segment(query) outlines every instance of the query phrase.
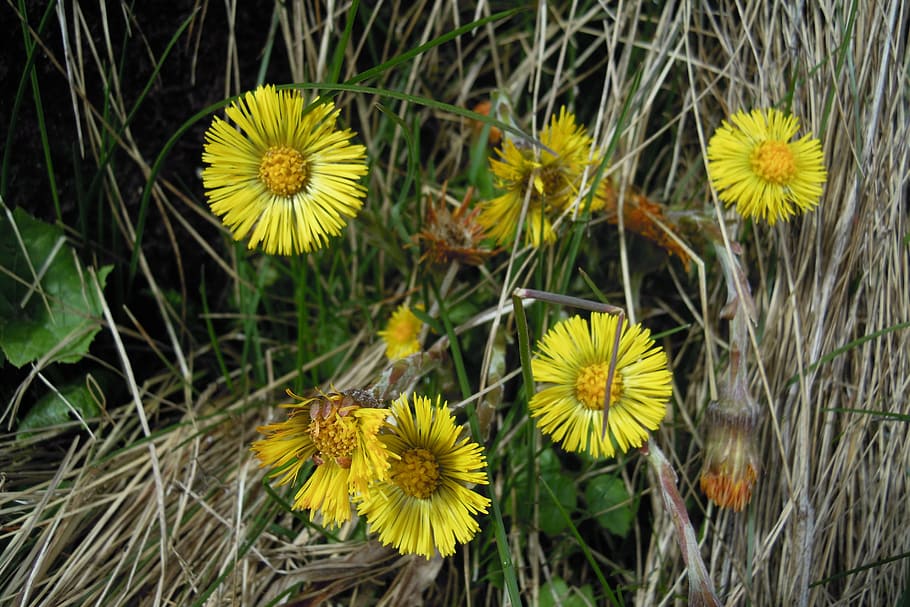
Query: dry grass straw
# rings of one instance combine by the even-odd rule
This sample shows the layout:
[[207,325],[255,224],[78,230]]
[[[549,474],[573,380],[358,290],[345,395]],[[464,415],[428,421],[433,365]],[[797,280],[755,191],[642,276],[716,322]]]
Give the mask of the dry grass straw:
[[[887,332],[814,367],[826,353],[910,319],[907,258],[908,92],[907,5],[857,3],[854,32],[846,31],[851,9],[838,3],[725,3],[713,12],[685,1],[643,16],[635,3],[538,9],[533,33],[492,27],[416,58],[410,66],[375,84],[464,105],[484,77],[516,98],[530,96],[538,119],[596,81],[603,93],[589,127],[605,150],[627,102],[632,108],[610,168],[614,181],[633,184],[658,199],[717,205],[705,192],[701,154],[713,129],[732,111],[782,102],[797,76],[791,110],[822,139],[830,178],[819,210],[773,230],[757,225],[742,240],[748,274],[760,311],[751,385],[766,414],[761,439],[763,473],[750,509],[742,515],[715,511],[697,489],[701,438],[697,423],[715,389],[713,360],[725,359],[724,326],[716,317],[725,293],[718,270],[699,293],[697,276],[675,276],[682,306],[662,311],[694,326],[673,359],[695,356],[702,361],[657,438],[680,472],[680,490],[705,521],[703,550],[720,596],[728,605],[896,604],[910,574],[907,559],[887,560],[910,550],[906,503],[910,445],[906,425],[873,412],[910,414],[906,395],[910,332]],[[186,349],[180,325],[187,320],[152,287],[168,335],[166,344],[146,338],[142,327],[107,326],[122,342],[119,364],[129,378],[131,347],[154,347],[178,369],[131,386],[133,403],[110,403],[95,441],[76,433],[66,452],[45,452],[41,436],[3,443],[1,602],[26,605],[165,604],[263,604],[299,583],[312,582],[311,601],[354,588],[355,601],[412,604],[429,587],[438,602],[460,601],[466,588],[432,588],[439,569],[453,564],[402,558],[372,543],[345,541],[324,545],[320,532],[283,511],[262,487],[262,475],[247,451],[257,425],[282,414],[272,407],[291,378],[277,377],[239,401],[226,399],[223,379],[208,384],[197,398],[186,388],[210,348]],[[639,590],[625,595],[639,605],[679,604],[687,588],[670,520],[653,494],[653,535],[633,537],[640,549],[636,567],[620,575]],[[342,10],[294,0],[280,8],[279,34],[291,50],[287,60],[298,81],[319,79]],[[71,47],[66,66],[88,152],[96,155],[106,126],[80,81],[87,61],[114,75],[115,51],[108,42],[92,43],[77,2],[66,26]],[[382,16],[404,40],[427,41],[460,25],[456,2],[436,1],[385,5]],[[168,222],[175,258],[188,237],[238,282],[231,260],[226,262],[181,217],[186,210],[209,214],[161,177],[155,190],[156,220]],[[440,123],[437,149],[448,150],[436,170],[443,176],[464,165],[465,131],[454,117],[402,105],[398,113]],[[511,550],[530,598],[561,565],[515,534]],[[333,378],[339,388],[368,384],[382,365],[381,351],[362,333],[345,345],[355,371]],[[348,95],[371,151],[379,146],[377,99]],[[106,191],[126,241],[135,232],[117,179],[111,176]],[[370,187],[381,217],[395,198],[389,173],[376,169]],[[529,270],[509,265],[491,273],[504,297],[528,279]],[[230,42],[225,62],[227,94],[239,93],[234,29],[215,34]],[[631,313],[637,313],[624,237],[621,232],[621,286]],[[145,175],[151,162],[127,134],[120,143]],[[622,473],[632,486],[645,469],[632,457]],[[398,133],[385,150],[394,159],[405,146]],[[586,39],[571,65],[568,50],[580,32]],[[363,47],[354,39],[346,65],[354,65]],[[155,271],[139,259],[143,278],[155,286]],[[110,102],[126,112],[114,81]],[[248,381],[248,369],[236,369],[235,382]],[[445,579],[474,579],[467,569]],[[386,56],[399,51],[390,36]],[[221,338],[226,345],[241,338],[230,333]],[[542,86],[544,71],[557,85]],[[455,285],[463,297],[471,288]]]

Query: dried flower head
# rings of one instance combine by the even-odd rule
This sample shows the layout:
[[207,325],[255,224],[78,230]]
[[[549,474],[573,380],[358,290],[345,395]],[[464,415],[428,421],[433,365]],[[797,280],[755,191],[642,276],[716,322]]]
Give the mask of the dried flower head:
[[[674,220],[666,215],[666,206],[650,199],[631,188],[627,188],[623,202],[623,225],[624,229],[644,237],[662,248],[669,254],[677,256],[688,269],[690,262],[688,253],[670,233],[679,234],[679,229]],[[619,205],[618,194],[615,187],[610,180],[606,179],[600,183],[599,197],[605,201],[604,211],[608,223],[619,225]]]
[[290,410],[287,420],[257,428],[266,437],[253,443],[252,448],[263,466],[275,468],[274,476],[280,476],[278,485],[297,483],[301,472],[307,462],[312,461],[316,469],[295,495],[294,508],[321,511],[324,525],[338,525],[351,517],[350,493],[367,493],[371,482],[388,478],[391,455],[377,435],[386,424],[388,409],[376,408],[377,403],[362,391],[322,394],[311,397],[300,397],[288,392],[298,402],[282,405]]
[[[486,99],[477,103],[471,110],[477,113],[488,117],[493,107],[492,100]],[[502,132],[497,126],[491,126],[489,132],[487,141],[489,145],[494,146],[499,144],[502,139]],[[475,137],[480,136],[484,127],[484,123],[476,120],[472,120],[471,125]]]
[[423,252],[420,259],[436,265],[447,265],[454,262],[477,266],[494,252],[479,245],[485,237],[484,229],[477,221],[478,209],[467,211],[473,191],[472,187],[468,190],[462,202],[453,213],[450,209],[445,200],[445,186],[438,204],[428,204],[424,229],[414,237],[422,244]]
[[718,197],[728,205],[735,204],[738,213],[745,217],[763,220],[772,225],[779,220],[787,220],[798,213],[813,209],[817,205],[827,178],[820,141],[808,134],[795,141],[791,141],[799,129],[799,120],[774,109],[735,113],[730,119],[732,124],[724,121],[711,138],[707,147],[708,171],[712,185],[718,192]]
[[740,511],[750,502],[753,488],[759,474],[759,467],[755,444],[756,431],[760,413],[758,408],[745,391],[736,390],[736,395],[730,390],[723,388],[719,400],[709,404],[704,423],[708,429],[705,445],[705,458],[700,477],[700,485],[705,494],[720,507]]
[[262,86],[229,104],[225,112],[237,128],[216,116],[205,136],[203,182],[212,211],[222,218],[236,241],[250,234],[249,249],[261,243],[266,254],[290,255],[322,248],[330,237],[339,234],[349,218],[354,217],[362,206],[366,191],[358,180],[367,173],[364,146],[351,144],[354,132],[337,130],[335,126],[339,111],[331,102],[308,106],[296,91],[279,91],[273,86]]

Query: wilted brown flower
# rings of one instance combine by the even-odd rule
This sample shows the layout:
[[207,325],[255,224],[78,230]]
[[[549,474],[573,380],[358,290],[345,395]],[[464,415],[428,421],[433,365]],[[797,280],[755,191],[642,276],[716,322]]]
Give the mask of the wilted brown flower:
[[[689,256],[683,247],[669,234],[668,230],[678,234],[679,230],[674,221],[664,213],[666,206],[637,192],[632,188],[627,188],[623,203],[623,224],[625,229],[646,238],[664,249],[667,253],[676,255],[688,269],[690,261]],[[601,182],[598,194],[606,203],[604,209],[609,223],[618,225],[618,194],[614,185],[607,178]]]
[[445,185],[438,204],[428,203],[424,229],[416,235],[415,240],[423,242],[423,253],[420,259],[436,265],[446,265],[456,261],[464,264],[478,266],[495,251],[478,247],[480,243],[485,237],[484,229],[476,220],[479,209],[467,210],[473,193],[473,188],[469,188],[462,202],[454,212],[450,211],[445,199]]

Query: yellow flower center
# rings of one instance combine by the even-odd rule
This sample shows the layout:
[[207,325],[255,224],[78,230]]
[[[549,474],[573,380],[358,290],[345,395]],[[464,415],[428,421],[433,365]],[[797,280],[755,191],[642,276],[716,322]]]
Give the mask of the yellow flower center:
[[417,327],[408,319],[404,319],[390,327],[390,338],[394,341],[400,343],[404,343],[413,339],[417,333]]
[[396,461],[392,464],[391,478],[406,494],[421,499],[428,499],[436,490],[440,481],[439,467],[435,457],[430,451],[420,448],[409,450],[402,455],[400,460]]
[[270,147],[266,152],[260,164],[259,171],[259,177],[262,182],[271,193],[281,196],[291,196],[302,190],[306,183],[307,177],[307,164],[303,155],[295,149],[284,145]]
[[554,195],[558,193],[561,188],[563,180],[562,172],[559,167],[551,166],[546,166],[540,173],[539,177],[535,181],[535,185],[539,193],[543,195]]
[[[581,369],[576,380],[575,390],[577,399],[589,410],[603,410],[606,383],[609,367],[609,362],[602,362],[589,365]],[[614,372],[611,390],[611,406],[617,402],[622,392],[621,376],[618,372]]]
[[323,458],[342,459],[348,458],[354,450],[357,444],[357,419],[352,415],[340,416],[335,413],[324,419],[319,417],[310,421],[309,432],[318,452]]
[[753,150],[750,160],[753,171],[764,180],[779,185],[788,184],[796,171],[796,167],[793,154],[786,142],[776,141],[766,141],[761,143]]

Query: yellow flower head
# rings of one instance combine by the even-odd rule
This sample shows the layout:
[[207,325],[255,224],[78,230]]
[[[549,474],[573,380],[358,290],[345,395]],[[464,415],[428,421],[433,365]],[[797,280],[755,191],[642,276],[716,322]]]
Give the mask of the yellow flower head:
[[269,466],[276,469],[275,475],[281,475],[278,485],[296,482],[303,466],[311,460],[316,464],[316,469],[295,495],[294,509],[321,510],[324,525],[337,525],[350,519],[351,513],[349,494],[356,492],[368,493],[370,481],[388,479],[390,453],[378,437],[379,430],[386,425],[387,409],[374,407],[370,397],[359,391],[324,394],[315,397],[301,398],[288,391],[299,402],[283,405],[291,410],[287,420],[257,428],[266,438],[252,443],[252,449],[260,460],[262,467]]
[[319,249],[333,236],[339,235],[348,218],[354,217],[362,206],[366,190],[357,180],[367,173],[364,146],[349,143],[354,134],[351,130],[337,131],[335,125],[339,110],[330,102],[308,106],[296,91],[277,91],[274,86],[261,86],[232,103],[225,112],[238,129],[216,116],[205,136],[203,182],[212,211],[222,219],[237,241],[250,234],[249,249],[261,244],[266,253],[288,255]]
[[799,129],[798,119],[773,109],[737,113],[731,117],[732,125],[724,120],[709,142],[707,152],[709,177],[721,200],[729,206],[735,203],[737,212],[744,217],[764,220],[772,225],[779,220],[787,220],[792,216],[817,206],[827,176],[825,170],[820,142],[809,134],[795,141],[791,141]]
[[[385,329],[377,332],[386,344],[386,355],[391,360],[401,359],[420,351],[420,344],[417,338],[424,323],[405,305],[403,304],[398,307],[389,320]],[[418,305],[417,308],[423,310],[422,306]]]
[[625,325],[620,339],[611,391],[607,437],[602,431],[606,382],[617,324],[617,316],[593,312],[589,323],[579,316],[572,317],[552,327],[538,343],[539,355],[531,362],[534,381],[550,384],[531,398],[529,408],[541,431],[550,435],[568,451],[585,451],[594,457],[611,457],[615,454],[614,441],[622,453],[632,447],[640,447],[649,435],[647,431],[656,429],[666,413],[666,406],[671,394],[671,376],[666,355],[650,338],[650,331],[638,325]]
[[391,405],[395,432],[380,437],[398,458],[393,462],[389,480],[373,484],[369,493],[359,496],[358,513],[365,516],[372,530],[378,532],[381,543],[393,546],[403,554],[418,554],[430,559],[436,549],[444,557],[454,553],[456,542],[464,543],[470,541],[480,528],[473,515],[487,512],[490,501],[467,487],[473,484],[487,484],[484,455],[480,446],[467,437],[459,438],[461,433],[446,405],[438,397],[434,406],[429,398],[414,394],[412,408],[404,394]]
[[[601,159],[589,156],[592,140],[583,126],[576,124],[574,115],[562,107],[558,117],[553,116],[549,125],[541,131],[540,140],[544,148],[518,146],[509,138],[499,152],[500,159],[490,158],[490,164],[497,186],[506,191],[502,195],[480,206],[478,221],[497,242],[504,245],[514,240],[525,199],[530,199],[526,219],[525,242],[536,247],[557,240],[551,222],[577,200],[584,170],[598,165]],[[604,200],[597,194],[592,201],[590,210],[595,211],[604,207]]]

